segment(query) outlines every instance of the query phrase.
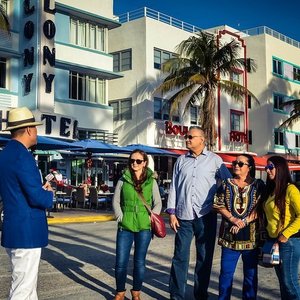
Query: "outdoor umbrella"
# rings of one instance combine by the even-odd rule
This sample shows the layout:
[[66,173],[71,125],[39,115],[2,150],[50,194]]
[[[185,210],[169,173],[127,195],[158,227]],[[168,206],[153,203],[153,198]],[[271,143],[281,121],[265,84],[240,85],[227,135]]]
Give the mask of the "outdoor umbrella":
[[78,146],[74,147],[73,144],[73,143],[60,140],[44,136],[38,136],[37,140],[37,144],[34,148],[38,150],[54,150],[69,149],[78,148]]
[[126,148],[132,151],[137,149],[143,151],[148,154],[151,155],[176,155],[176,154],[170,151],[165,150],[158,148],[146,145],[140,144],[130,144],[132,145],[127,145]]
[[[60,140],[44,136],[38,136],[37,139],[37,145],[33,146],[32,149],[34,148],[34,150],[52,150],[71,149],[75,148],[71,142],[67,142]],[[0,145],[4,145],[8,143],[11,139],[10,138],[0,137]],[[78,148],[78,146],[75,147]]]
[[111,144],[103,142],[98,140],[93,140],[87,139],[85,140],[81,140],[77,142],[72,143],[73,148],[74,147],[78,146],[78,149],[73,149],[76,151],[82,152],[99,153],[130,153],[130,149],[127,149],[127,147],[121,147]]
[[4,137],[0,137],[0,144],[1,146],[6,144],[10,139]]

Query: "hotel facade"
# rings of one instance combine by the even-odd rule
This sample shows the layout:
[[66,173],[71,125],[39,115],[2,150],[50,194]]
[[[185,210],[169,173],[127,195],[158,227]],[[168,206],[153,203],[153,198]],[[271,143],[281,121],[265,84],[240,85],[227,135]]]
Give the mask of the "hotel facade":
[[[299,82],[293,72],[300,73],[299,60],[300,55],[299,43],[267,27],[262,27],[242,32],[227,26],[222,26],[203,30],[215,34],[219,42],[229,41],[233,39],[238,41],[241,49],[240,58],[253,58],[257,63],[257,72],[248,72],[244,69],[235,70],[228,79],[235,81],[249,89],[257,98],[259,102],[249,96],[239,103],[217,90],[215,120],[218,134],[214,150],[229,164],[239,153],[247,152],[257,156],[257,160],[261,171],[263,163],[267,157],[273,154],[283,155],[294,163],[299,161],[298,151],[300,146],[299,133],[299,123],[288,129],[279,128],[280,124],[289,117],[291,107],[282,108],[281,103],[293,97],[299,97]],[[170,115],[166,97],[157,93],[157,88],[165,76],[161,70],[162,63],[176,54],[176,45],[201,29],[156,11],[144,8],[119,16],[119,20],[123,25],[110,32],[109,50],[114,56],[114,69],[122,72],[123,77],[109,82],[109,104],[114,107],[114,127],[119,135],[119,142],[123,145],[134,143],[142,143],[170,150],[180,154],[185,149],[184,136],[189,126],[198,124],[198,106],[192,107],[184,113],[184,107],[180,107],[177,113]],[[165,169],[170,163],[170,157],[168,161],[157,169]],[[299,170],[299,165],[294,165],[292,170]],[[258,156],[265,156],[262,161]]]
[[[1,4],[7,13],[11,27],[11,34],[7,35],[6,31],[0,30],[0,117],[1,130],[5,129],[8,110],[15,107],[26,106],[33,111],[36,119],[43,121],[44,125],[38,128],[38,134],[68,140],[91,138],[100,139],[105,142],[118,143],[117,136],[113,131],[113,108],[108,105],[108,81],[121,77],[119,73],[113,72],[113,56],[108,53],[108,36],[110,30],[122,25],[113,19],[113,0],[90,0],[86,1],[64,0],[59,1],[49,0],[0,0]],[[71,168],[64,163],[59,167],[67,177],[71,178]]]
[[[13,107],[26,106],[33,110],[37,119],[44,120],[45,126],[39,129],[38,134],[67,139],[72,139],[80,137],[101,136],[103,140],[113,142],[112,108],[108,104],[108,81],[121,76],[113,71],[113,57],[108,52],[108,34],[111,29],[120,26],[120,23],[113,20],[113,0],[66,1],[36,0],[21,1],[1,0],[1,3],[7,11],[12,29],[11,37],[1,31],[0,48],[1,63],[0,102],[2,116],[1,129],[5,128],[6,110]],[[93,7],[92,13],[89,8]]]
[[[90,0],[86,1],[64,0],[26,0],[22,1],[0,0],[9,17],[12,30],[10,37],[1,30],[0,47],[0,102],[1,130],[5,129],[7,112],[11,107],[26,106],[33,110],[37,119],[43,120],[45,125],[40,127],[38,134],[67,140],[91,138],[122,145],[139,143],[170,150],[177,154],[185,152],[184,136],[190,125],[198,125],[198,105],[191,107],[183,114],[184,107],[180,107],[170,116],[167,95],[158,94],[157,88],[164,78],[161,68],[164,62],[175,55],[178,44],[201,29],[146,7],[117,17],[113,13],[113,0]],[[215,119],[218,133],[215,149],[228,163],[239,153],[248,152],[261,157],[277,153],[295,162],[299,162],[300,136],[299,122],[290,128],[280,129],[280,124],[289,116],[290,108],[282,108],[281,103],[287,100],[299,97],[300,82],[294,74],[300,72],[300,53],[299,42],[290,39],[266,27],[241,32],[227,26],[222,26],[204,30],[216,35],[220,43],[236,39],[240,45],[240,57],[245,59],[249,57],[255,59],[258,67],[256,72],[250,73],[245,69],[236,69],[228,79],[238,82],[249,89],[258,99],[260,104],[256,106],[254,100],[246,96],[243,102],[239,103],[217,90]],[[162,179],[170,178],[175,157],[155,157],[155,170],[163,170]]]

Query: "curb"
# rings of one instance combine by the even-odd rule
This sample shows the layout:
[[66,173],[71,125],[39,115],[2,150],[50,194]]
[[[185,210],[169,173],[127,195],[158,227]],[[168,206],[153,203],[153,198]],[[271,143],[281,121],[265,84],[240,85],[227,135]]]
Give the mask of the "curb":
[[61,217],[47,218],[48,224],[49,225],[63,224],[74,223],[93,223],[109,221],[114,221],[115,219],[116,218],[112,215],[103,215],[99,216],[85,216]]
[[[47,218],[48,225],[64,224],[79,223],[96,223],[101,222],[114,221],[116,220],[114,215],[112,214],[109,214],[105,215],[99,215],[85,216],[77,215],[67,217],[63,217],[57,216],[51,218]],[[169,216],[165,213],[163,212],[160,214],[164,217]]]

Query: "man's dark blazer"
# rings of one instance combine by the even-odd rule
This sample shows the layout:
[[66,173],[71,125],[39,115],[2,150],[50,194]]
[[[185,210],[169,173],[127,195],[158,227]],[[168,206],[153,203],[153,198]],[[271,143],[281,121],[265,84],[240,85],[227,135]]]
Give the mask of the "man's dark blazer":
[[1,246],[8,248],[36,248],[45,247],[48,243],[48,227],[45,209],[52,207],[53,201],[53,193],[42,188],[41,176],[35,161],[32,155],[23,144],[15,140],[11,140],[7,145],[0,153],[0,193],[3,199],[4,211],[4,219],[1,240]]

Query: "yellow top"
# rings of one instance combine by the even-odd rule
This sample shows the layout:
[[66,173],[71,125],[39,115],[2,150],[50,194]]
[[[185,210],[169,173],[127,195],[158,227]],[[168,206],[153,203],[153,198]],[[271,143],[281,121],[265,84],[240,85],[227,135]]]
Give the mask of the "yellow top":
[[289,184],[287,188],[286,195],[286,201],[285,218],[283,226],[280,222],[280,213],[278,209],[275,205],[275,199],[274,195],[269,197],[266,202],[264,208],[267,220],[267,229],[266,227],[268,233],[271,238],[275,238],[281,233],[287,238],[298,232],[300,229],[300,193],[297,187],[293,184]]

